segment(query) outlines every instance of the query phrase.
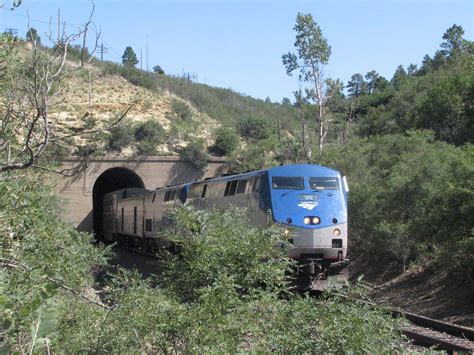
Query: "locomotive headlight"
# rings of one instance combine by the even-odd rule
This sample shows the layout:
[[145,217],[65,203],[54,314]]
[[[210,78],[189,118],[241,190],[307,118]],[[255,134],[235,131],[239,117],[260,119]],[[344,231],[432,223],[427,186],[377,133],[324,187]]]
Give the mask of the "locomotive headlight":
[[285,229],[284,232],[285,236],[288,236],[290,232],[290,230],[289,229]]
[[316,225],[320,223],[320,218],[318,217],[312,217],[312,224]]
[[304,224],[310,224],[311,222],[311,218],[309,217],[304,217]]
[[333,234],[336,236],[340,236],[341,232],[340,229],[336,229],[338,228],[334,229]]

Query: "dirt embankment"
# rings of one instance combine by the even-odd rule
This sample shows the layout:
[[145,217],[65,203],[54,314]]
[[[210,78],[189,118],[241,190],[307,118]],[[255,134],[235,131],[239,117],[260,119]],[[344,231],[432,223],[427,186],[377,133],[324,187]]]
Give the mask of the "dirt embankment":
[[461,281],[433,265],[413,267],[404,273],[398,274],[372,269],[356,260],[351,267],[351,276],[353,280],[361,275],[365,275],[364,280],[373,286],[370,292],[371,298],[376,302],[398,307],[404,310],[429,317],[470,327],[474,327],[474,281]]

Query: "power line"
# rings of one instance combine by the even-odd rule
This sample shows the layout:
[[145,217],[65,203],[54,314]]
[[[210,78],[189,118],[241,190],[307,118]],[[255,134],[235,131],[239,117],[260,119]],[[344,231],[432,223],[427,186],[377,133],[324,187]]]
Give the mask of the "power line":
[[18,29],[12,28],[5,28],[4,34],[5,33],[9,33],[11,37],[12,36],[16,36],[18,32]]
[[103,45],[103,41],[99,47],[99,49],[101,61],[103,61],[103,54],[107,54],[108,52],[108,48]]
[[[16,9],[16,11],[8,11],[8,10],[4,8],[0,8],[0,12],[2,10],[7,11],[8,14],[19,17],[27,19],[31,22],[34,22],[46,24],[54,26],[58,25],[58,22],[54,22],[50,20],[48,21],[36,18],[33,18],[27,15],[19,14]],[[70,23],[60,24],[59,22],[59,25],[67,26],[68,27],[73,27],[82,26],[85,24],[83,23]]]

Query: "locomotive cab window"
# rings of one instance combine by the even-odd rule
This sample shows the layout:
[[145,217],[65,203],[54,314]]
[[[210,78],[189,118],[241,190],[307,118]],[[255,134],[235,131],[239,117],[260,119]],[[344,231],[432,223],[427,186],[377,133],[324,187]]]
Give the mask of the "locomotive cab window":
[[338,190],[339,186],[338,182],[338,178],[334,177],[311,177],[313,178],[309,178],[310,189],[313,190]]
[[272,180],[272,188],[277,189],[286,189],[303,190],[304,188],[304,181],[303,177],[273,177]]

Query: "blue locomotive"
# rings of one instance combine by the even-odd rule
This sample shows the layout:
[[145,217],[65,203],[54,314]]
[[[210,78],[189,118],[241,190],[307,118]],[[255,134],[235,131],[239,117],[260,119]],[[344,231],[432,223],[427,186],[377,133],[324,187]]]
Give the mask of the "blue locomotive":
[[165,213],[169,205],[177,201],[188,204],[197,209],[225,208],[230,206],[246,208],[252,224],[264,226],[275,222],[283,227],[293,247],[289,251],[289,257],[298,260],[299,273],[310,278],[325,278],[331,270],[337,270],[347,262],[348,227],[347,204],[348,185],[346,179],[338,171],[318,165],[301,164],[276,167],[263,170],[208,179],[176,186],[161,188],[151,191],[136,188],[119,190],[104,195],[104,238],[108,241],[121,241],[148,249],[167,245],[167,241],[159,237],[165,223]]

